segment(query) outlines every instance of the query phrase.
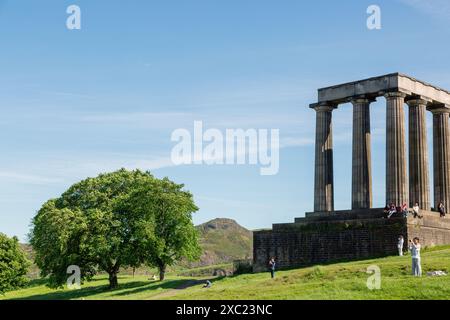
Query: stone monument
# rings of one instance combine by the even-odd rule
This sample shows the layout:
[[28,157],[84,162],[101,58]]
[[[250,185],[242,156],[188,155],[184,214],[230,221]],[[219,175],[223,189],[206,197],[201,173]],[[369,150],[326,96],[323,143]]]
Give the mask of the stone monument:
[[[337,261],[369,258],[396,254],[398,236],[403,235],[405,239],[420,238],[423,246],[450,244],[450,217],[443,218],[436,212],[439,202],[443,202],[446,208],[450,208],[450,133],[449,129],[450,101],[450,92],[403,74],[395,73],[359,81],[318,89],[318,102],[309,106],[316,112],[314,212],[306,213],[305,218],[297,218],[294,223],[274,224],[272,230],[254,231],[254,271],[265,271],[270,257],[276,257],[279,268],[289,268]],[[400,215],[386,219],[382,208],[372,208],[371,132],[370,125],[370,104],[383,96],[386,102],[386,203],[400,206],[405,203],[411,208],[417,201],[421,209],[422,219],[415,218],[410,214],[406,218]],[[353,106],[352,201],[351,210],[335,211],[334,200],[332,113],[339,105],[350,102]],[[426,111],[433,113],[433,204],[430,197],[429,168],[426,123]],[[405,103],[408,107],[408,136],[405,131]],[[407,137],[409,147],[408,154],[405,146]],[[407,154],[409,155],[409,167],[407,167]]]

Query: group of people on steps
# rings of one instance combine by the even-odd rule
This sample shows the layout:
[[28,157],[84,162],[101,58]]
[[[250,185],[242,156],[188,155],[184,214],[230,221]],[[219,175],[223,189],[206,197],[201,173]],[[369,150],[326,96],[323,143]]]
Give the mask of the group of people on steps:
[[[408,205],[404,202],[402,206],[397,206],[393,203],[388,204],[384,209],[384,217],[388,219],[389,219],[395,214],[402,217],[407,218],[409,213]],[[416,202],[412,208],[412,214],[414,218],[419,218],[419,219],[423,218],[423,216],[420,211],[421,211],[420,207],[418,202]],[[446,209],[443,201],[442,201],[438,203],[437,210],[439,213],[441,218],[445,218],[446,214]]]

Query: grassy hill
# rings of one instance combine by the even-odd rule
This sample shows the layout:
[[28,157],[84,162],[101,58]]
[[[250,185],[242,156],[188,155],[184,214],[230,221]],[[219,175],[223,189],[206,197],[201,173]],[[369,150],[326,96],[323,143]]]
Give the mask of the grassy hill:
[[[270,279],[268,273],[242,275],[224,278],[217,278],[213,280],[213,287],[209,289],[203,289],[201,284],[205,278],[178,277],[169,274],[168,279],[162,283],[149,281],[144,277],[121,276],[119,280],[120,284],[118,290],[107,291],[107,278],[103,276],[98,277],[92,282],[85,284],[81,290],[53,290],[46,288],[42,280],[32,282],[29,288],[7,293],[2,299],[196,299],[200,300],[213,299],[221,300],[228,299],[383,299],[450,299],[450,276],[438,277],[429,277],[425,275],[421,278],[411,277],[411,262],[409,256],[403,257],[392,257],[311,267],[277,272],[276,279]],[[442,270],[446,272],[450,272],[450,246],[425,249],[422,256],[422,264],[424,272]],[[365,284],[369,276],[366,272],[367,266],[376,265],[380,267],[382,276],[381,290],[369,290]]]
[[200,262],[193,265],[200,266],[213,265],[232,262],[233,260],[246,259],[251,259],[252,255],[253,239],[252,231],[246,229],[239,225],[235,220],[220,218],[205,223],[198,226],[197,227],[200,233],[200,244],[203,250]]

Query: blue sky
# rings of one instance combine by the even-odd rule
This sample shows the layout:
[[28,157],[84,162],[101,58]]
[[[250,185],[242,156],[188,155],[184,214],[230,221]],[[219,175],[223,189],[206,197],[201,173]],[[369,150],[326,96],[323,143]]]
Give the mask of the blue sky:
[[[30,221],[43,202],[59,195],[72,184],[86,177],[123,167],[149,169],[158,177],[167,176],[193,192],[200,211],[193,216],[196,224],[218,217],[228,217],[251,229],[269,227],[276,222],[288,222],[312,210],[315,114],[307,106],[317,100],[317,88],[378,75],[399,71],[448,89],[450,85],[449,40],[450,4],[447,0],[329,1],[194,0],[190,1],[0,1],[0,232],[26,239]],[[261,176],[256,166],[171,166],[170,152],[174,144],[170,139],[171,132],[178,128],[192,129],[194,120],[201,120],[206,128],[255,128],[280,129],[281,145],[279,175]],[[350,209],[351,187],[351,106],[343,105],[334,114],[336,209]],[[374,200],[376,206],[384,206],[385,122],[384,98],[372,105]],[[66,27],[66,8],[73,3],[82,9],[82,29],[70,31]],[[367,6],[378,4],[382,11],[382,29],[371,31],[366,28]]]

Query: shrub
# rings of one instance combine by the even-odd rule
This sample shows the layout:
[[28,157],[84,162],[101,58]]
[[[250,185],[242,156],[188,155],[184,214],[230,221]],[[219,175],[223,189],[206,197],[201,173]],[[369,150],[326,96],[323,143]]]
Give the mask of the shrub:
[[23,286],[27,283],[28,280],[26,276],[30,262],[27,260],[25,252],[22,250],[16,237],[9,238],[4,234],[0,232],[0,294],[3,294],[7,291],[13,290]]

